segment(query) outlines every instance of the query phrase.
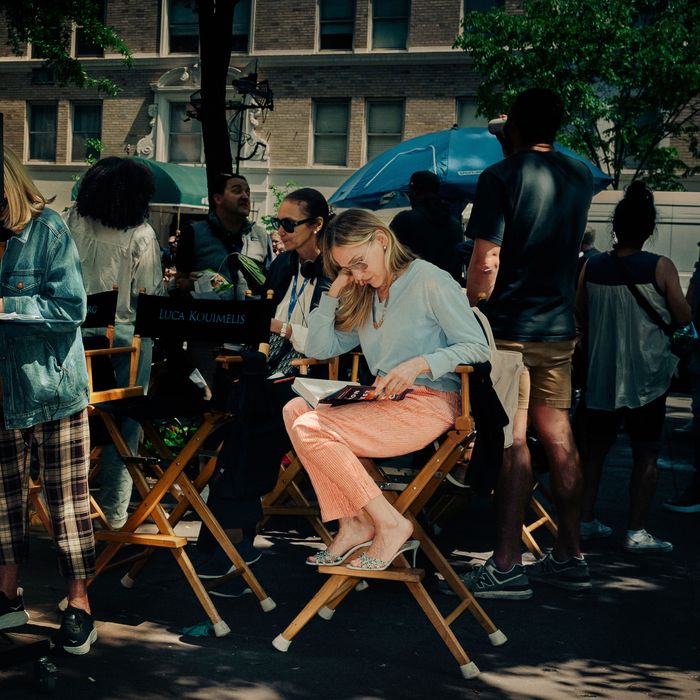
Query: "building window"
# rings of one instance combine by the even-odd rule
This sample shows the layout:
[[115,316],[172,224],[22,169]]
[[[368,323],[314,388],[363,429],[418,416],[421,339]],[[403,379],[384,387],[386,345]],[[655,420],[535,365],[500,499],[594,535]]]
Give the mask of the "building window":
[[483,12],[487,12],[495,8],[499,8],[500,9],[504,7],[504,0],[464,0],[464,14],[474,11]]
[[319,45],[321,50],[353,50],[353,40],[355,9],[355,0],[319,0]]
[[476,98],[457,98],[457,124],[459,128],[476,127],[485,127],[487,123],[484,117],[476,117],[477,103]]
[[[92,40],[85,32],[84,27],[77,26],[75,32],[75,57],[104,57],[104,49]],[[93,0],[96,7],[96,15],[102,22],[106,22],[106,0]]]
[[28,160],[56,161],[57,112],[57,104],[28,104]]
[[313,161],[317,164],[345,166],[347,162],[348,129],[349,121],[349,102],[316,102],[314,112],[314,148]]
[[[169,0],[169,47],[170,53],[186,53],[195,54],[199,52],[199,24],[197,4],[197,0]],[[232,27],[232,52],[247,52],[249,48],[249,39],[251,20],[251,8],[252,0],[239,0],[234,8]]]
[[187,119],[187,109],[192,109],[190,104],[182,103],[171,103],[170,108],[168,161],[175,163],[199,163],[204,162],[201,126],[200,122],[193,118]]
[[99,158],[100,152],[90,140],[101,140],[102,107],[100,103],[83,104],[73,103],[72,122],[71,162],[78,162],[93,158]]
[[377,100],[367,102],[366,130],[367,134],[367,161],[371,159],[393,146],[401,142],[403,133],[404,108],[403,101],[397,100]]
[[169,22],[169,49],[171,53],[198,53],[199,47],[199,29],[197,7],[197,0],[169,0],[168,16]]
[[410,0],[373,0],[372,5],[373,10],[372,21],[372,47],[383,49],[406,49],[410,15]]
[[244,53],[249,51],[249,37],[251,21],[251,0],[239,0],[234,9],[232,35],[232,51]]

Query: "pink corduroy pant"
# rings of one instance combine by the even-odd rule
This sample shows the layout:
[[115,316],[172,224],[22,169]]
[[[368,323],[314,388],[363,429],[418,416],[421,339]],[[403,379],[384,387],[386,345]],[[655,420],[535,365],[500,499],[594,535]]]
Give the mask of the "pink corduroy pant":
[[337,407],[322,405],[312,410],[303,398],[296,398],[286,404],[283,410],[285,424],[295,451],[309,475],[319,502],[323,521],[354,516],[381,492],[357,457],[385,458],[408,454],[424,447],[452,427],[460,409],[459,393],[438,391],[415,385],[403,401],[382,401],[353,404]]

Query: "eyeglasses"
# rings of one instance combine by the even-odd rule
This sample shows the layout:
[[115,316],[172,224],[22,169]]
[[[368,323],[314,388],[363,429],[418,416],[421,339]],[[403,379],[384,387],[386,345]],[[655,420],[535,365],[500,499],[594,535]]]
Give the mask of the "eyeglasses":
[[340,273],[345,274],[351,274],[354,272],[363,272],[367,269],[368,265],[366,261],[367,256],[372,243],[375,241],[373,237],[369,242],[363,256],[357,261],[345,267],[340,267]]
[[276,231],[281,227],[286,233],[293,233],[297,227],[303,224],[309,223],[315,220],[315,217],[313,217],[301,220],[294,220],[287,218],[281,219],[273,217],[270,222]]

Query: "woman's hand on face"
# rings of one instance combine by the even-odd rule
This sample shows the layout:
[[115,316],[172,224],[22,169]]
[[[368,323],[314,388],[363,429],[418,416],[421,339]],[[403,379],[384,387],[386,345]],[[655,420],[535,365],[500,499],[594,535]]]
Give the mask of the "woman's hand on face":
[[337,298],[343,290],[350,284],[354,283],[355,281],[352,273],[341,271],[331,285],[328,291],[328,296]]
[[419,375],[429,371],[429,365],[423,357],[419,356],[406,361],[398,365],[391,370],[384,376],[377,379],[374,385],[377,390],[379,400],[389,399],[394,395],[399,394],[412,386]]

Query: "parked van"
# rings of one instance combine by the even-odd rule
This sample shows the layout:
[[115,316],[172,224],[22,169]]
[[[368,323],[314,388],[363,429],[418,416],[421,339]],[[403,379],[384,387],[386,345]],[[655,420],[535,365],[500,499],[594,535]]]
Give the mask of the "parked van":
[[[700,240],[700,192],[654,192],[657,214],[657,231],[647,244],[645,250],[669,257],[678,269],[683,287],[685,290],[699,255],[698,244]],[[596,230],[595,247],[602,251],[611,248],[612,218],[614,207],[624,194],[621,190],[601,192],[594,197],[588,217],[589,225]]]

